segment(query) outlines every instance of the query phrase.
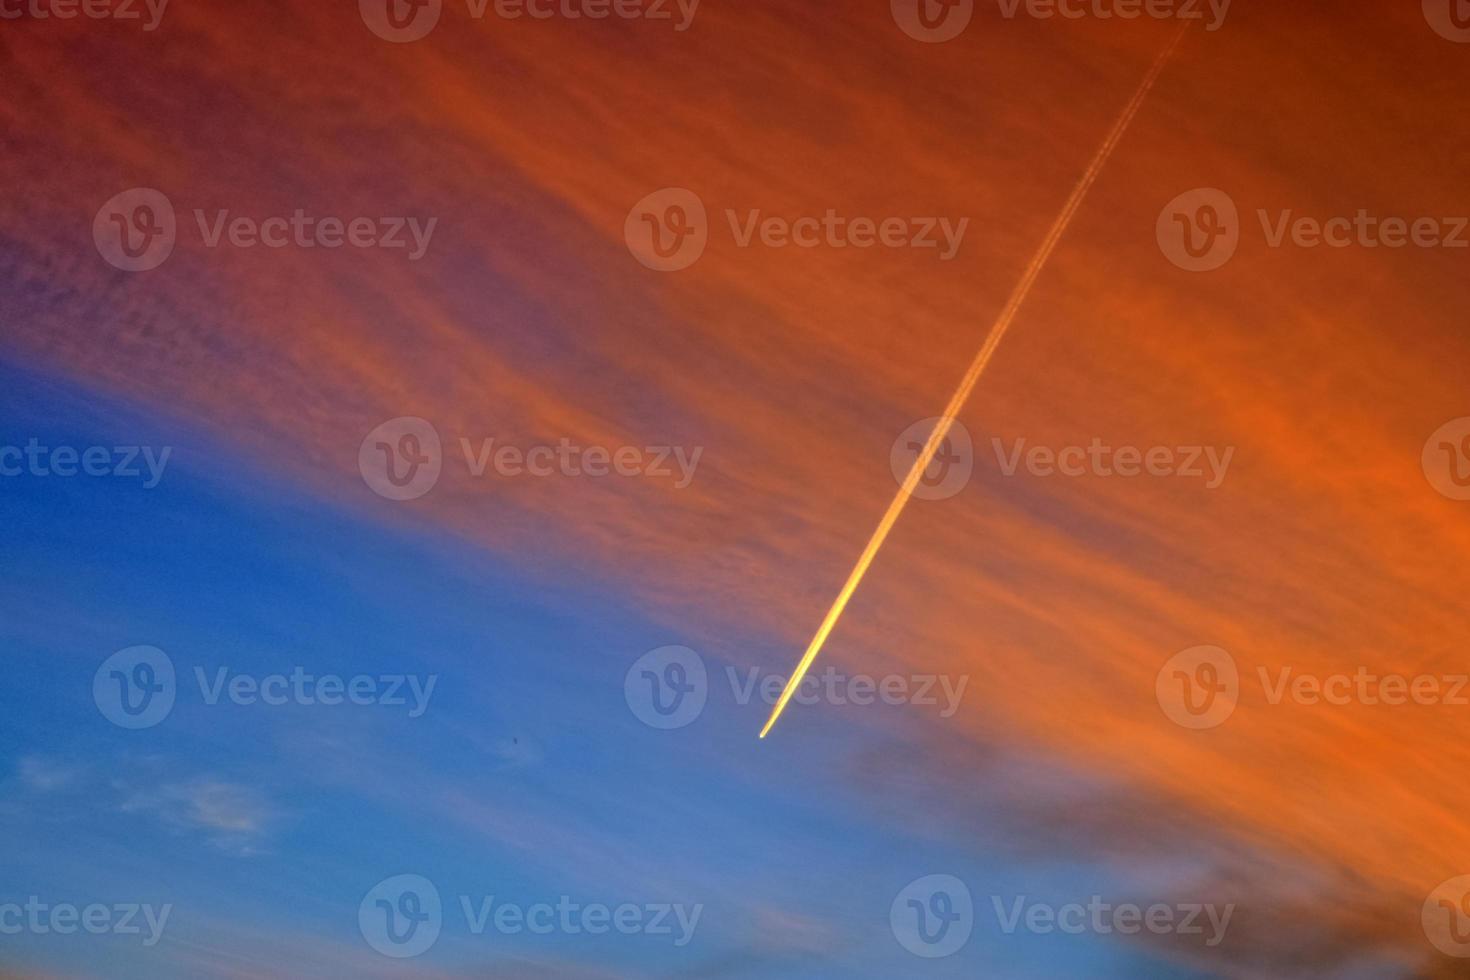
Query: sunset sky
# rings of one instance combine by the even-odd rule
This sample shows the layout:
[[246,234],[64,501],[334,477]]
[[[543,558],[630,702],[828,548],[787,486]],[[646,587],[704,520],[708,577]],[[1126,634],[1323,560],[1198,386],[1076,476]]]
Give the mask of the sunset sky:
[[[1454,978],[1470,969],[1470,685],[1470,468],[1470,5],[1461,0],[1161,3],[1173,16],[1122,16],[1130,0],[1044,3],[630,1],[596,19],[597,0],[471,3],[467,1],[87,0],[102,16],[56,17],[66,0],[0,0],[0,558],[0,652],[0,977],[1015,978]],[[896,491],[911,428],[941,412],[1071,191],[1188,10],[1192,20],[957,419],[971,445],[949,497],[911,501],[813,669],[925,686],[939,703],[794,703],[768,739],[762,681],[788,676]],[[211,703],[195,676],[263,678],[300,668],[313,675],[437,678],[421,713],[393,704]],[[460,906],[496,902],[700,907],[692,935],[473,930]],[[1017,899],[1055,909],[1099,897],[1114,905],[1231,908],[1225,935],[1003,927]],[[439,939],[417,956],[384,955],[369,937],[374,888],[400,874],[431,880],[444,903]],[[133,730],[108,719],[104,660],[138,645],[162,650],[178,674],[168,716]],[[897,924],[911,884],[938,874],[963,882],[975,905],[966,943],[946,956],[914,951]],[[9,928],[5,904],[170,906],[159,937]],[[676,645],[705,665],[704,709],[680,728],[649,725],[640,658]],[[1341,704],[1303,695],[1281,678],[1434,678],[1438,697],[1393,705],[1356,682]],[[372,462],[422,444],[430,425],[438,478],[404,501]],[[1208,681],[1222,654],[1239,677],[1228,718],[1192,716],[1188,680]],[[55,448],[137,450],[135,475],[67,475]],[[579,450],[582,469],[474,468],[504,447]],[[646,215],[693,231],[674,261],[639,236]],[[1174,474],[1128,469],[1119,447],[1165,450]],[[173,248],[129,257],[122,226]]]

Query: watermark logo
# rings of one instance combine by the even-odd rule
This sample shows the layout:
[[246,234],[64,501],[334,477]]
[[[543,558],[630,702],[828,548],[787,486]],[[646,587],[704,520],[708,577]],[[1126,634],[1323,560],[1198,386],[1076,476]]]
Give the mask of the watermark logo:
[[[1256,209],[1255,216],[1265,245],[1270,248],[1394,250],[1408,248],[1460,250],[1470,248],[1470,216],[1382,216],[1360,207],[1354,213],[1318,217],[1300,214],[1293,209]],[[1220,268],[1234,256],[1244,230],[1235,201],[1216,189],[1198,189],[1179,196],[1161,211],[1155,230],[1161,250],[1172,263],[1188,271],[1205,272]]]
[[[629,478],[668,479],[675,490],[684,490],[693,482],[705,448],[665,445],[583,446],[563,436],[556,444],[544,443],[523,447],[489,437],[474,440],[461,436],[458,445],[465,469],[470,478],[481,479],[489,475],[507,478]],[[404,416],[384,423],[371,432],[359,446],[359,469],[368,487],[389,500],[413,500],[429,492],[436,484],[447,460],[437,430],[425,419]]]
[[393,43],[410,43],[421,39],[429,34],[438,23],[442,13],[443,0],[359,0],[360,15],[366,26],[380,38]]
[[1470,500],[1470,416],[1450,421],[1435,432],[1425,444],[1422,456],[1423,471],[1431,486],[1445,497],[1459,501]]
[[1219,269],[1231,260],[1237,251],[1241,235],[1241,228],[1237,206],[1232,198],[1223,191],[1212,188],[1198,188],[1181,194],[1169,202],[1160,213],[1156,225],[1156,236],[1161,251],[1174,264],[1185,271],[1202,272]]
[[149,728],[161,723],[170,713],[174,705],[177,691],[174,666],[170,658],[159,648],[144,645],[123,649],[109,656],[96,671],[93,681],[93,699],[102,715],[120,728],[135,730]]
[[[1470,707],[1470,674],[1379,673],[1362,664],[1351,672],[1313,673],[1287,665],[1271,667],[1260,665],[1254,670],[1266,706],[1275,707],[1285,704],[1312,707],[1383,706]],[[1243,694],[1234,660],[1218,647],[1197,647],[1174,656],[1159,673],[1156,685],[1158,700],[1166,715],[1179,725],[1193,729],[1214,728],[1228,720]]]
[[[304,249],[376,248],[405,251],[408,261],[417,261],[426,255],[439,219],[397,216],[318,217],[299,207],[292,212],[259,218],[218,209],[210,213],[198,208],[191,211],[202,245],[210,250],[227,246],[239,249],[267,248],[277,250],[293,247]],[[170,257],[178,240],[179,228],[174,208],[167,197],[152,188],[134,188],[113,197],[98,211],[93,224],[94,242],[103,259],[115,267],[132,273],[157,268]]]
[[663,272],[681,271],[694,264],[703,255],[708,243],[709,231],[707,215],[703,202],[696,194],[684,188],[669,187],[645,196],[630,211],[625,222],[624,234],[627,245],[633,256],[647,268]]
[[1470,0],[1423,0],[1423,8],[1425,17],[1432,29],[1442,37],[1455,43],[1470,43]]
[[918,957],[933,959],[953,955],[966,945],[974,928],[974,911],[971,893],[964,882],[954,876],[941,874],[928,876],[915,880],[898,893],[890,908],[890,925],[894,937],[903,948]]
[[[946,434],[940,441],[933,458],[920,475],[910,495],[925,500],[943,500],[953,497],[967,486],[973,474],[974,458],[973,441],[967,428],[959,420],[953,420]],[[897,483],[902,487],[934,431],[945,420],[939,416],[916,422],[903,431],[893,443],[890,454],[890,468]]]
[[440,438],[434,426],[424,419],[410,416],[396,418],[383,423],[370,432],[360,445],[358,461],[360,472],[367,486],[380,496],[393,501],[408,501],[424,496],[436,485],[442,470],[443,456]]
[[1421,910],[1421,921],[1426,936],[1438,950],[1448,956],[1458,958],[1470,958],[1470,874],[1451,879],[1441,884],[1430,893]]
[[1226,650],[1213,646],[1198,646],[1177,653],[1166,662],[1156,677],[1156,696],[1161,709],[1170,720],[1183,727],[1195,730],[1215,728],[1222,724],[1233,714],[1239,700],[1240,688],[1239,671],[1234,659]]
[[624,689],[625,699],[632,713],[647,726],[663,730],[684,728],[698,718],[706,705],[709,689],[707,670],[702,658],[693,650],[683,646],[671,645],[652,650],[635,661],[625,676]]
[[[830,665],[807,673],[791,694],[797,705],[872,706],[877,704],[934,708],[942,720],[952,718],[959,710],[970,679],[968,675],[912,674],[847,674]],[[698,653],[684,646],[665,646],[643,655],[631,666],[624,679],[624,696],[632,713],[650,727],[667,730],[685,727],[701,715],[717,685],[712,685],[706,665]],[[758,703],[774,707],[789,680],[782,674],[764,672],[758,667],[743,669],[727,665],[724,671],[733,705],[743,708]]]
[[[346,675],[311,673],[299,664],[288,671],[259,676],[219,666],[211,673],[196,665],[192,671],[202,702],[209,707],[227,703],[242,707],[317,706],[378,706],[406,709],[409,718],[419,718],[426,712],[440,676],[395,673]],[[123,728],[136,729],[152,727],[162,722],[174,708],[180,689],[173,662],[164,652],[153,646],[138,646],[119,651],[105,661],[93,677],[93,698],[104,717]]]
[[[499,896],[459,894],[456,903],[463,918],[463,928],[473,937],[492,932],[501,935],[606,935],[612,933],[671,938],[674,946],[681,948],[691,942],[704,909],[703,904],[652,902],[609,904],[599,902],[585,903],[563,894],[554,902],[515,903],[501,900]],[[385,879],[366,894],[359,906],[359,929],[367,943],[382,955],[400,959],[419,956],[434,945],[446,924],[446,913],[436,886],[421,875],[405,874]]]
[[93,225],[93,239],[99,254],[111,265],[123,271],[140,272],[157,268],[172,254],[177,238],[176,216],[170,200],[159,191],[149,188],[135,188],[119,193],[105,203],[96,214]]
[[439,892],[432,882],[420,875],[403,874],[380,881],[364,897],[359,905],[358,920],[361,934],[372,948],[385,956],[396,958],[411,958],[422,954],[432,947],[439,937],[443,922],[443,912]]
[[[954,260],[961,247],[971,219],[928,216],[849,216],[829,207],[821,214],[805,214],[794,218],[769,214],[756,207],[742,212],[727,207],[721,212],[735,248],[862,249],[872,248],[934,250],[940,262]],[[667,188],[641,199],[625,220],[625,240],[633,256],[646,267],[665,272],[687,269],[704,254],[712,230],[705,206],[698,196],[683,188]]]
[[891,10],[894,21],[909,37],[924,43],[942,43],[952,40],[965,31],[972,19],[974,11],[974,0],[891,0]]

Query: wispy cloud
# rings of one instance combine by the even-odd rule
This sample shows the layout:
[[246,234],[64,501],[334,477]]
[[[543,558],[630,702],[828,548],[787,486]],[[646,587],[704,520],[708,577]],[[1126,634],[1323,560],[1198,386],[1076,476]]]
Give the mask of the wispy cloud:
[[131,791],[121,805],[123,812],[153,815],[168,826],[184,832],[198,833],[220,849],[243,856],[257,855],[266,847],[269,833],[279,814],[260,792],[242,785],[211,778],[200,778],[188,782],[167,784],[155,788]]
[[65,763],[57,760],[35,756],[28,756],[20,759],[17,764],[17,777],[21,785],[27,789],[35,792],[46,793],[71,787],[77,782],[82,772],[81,768],[73,763]]

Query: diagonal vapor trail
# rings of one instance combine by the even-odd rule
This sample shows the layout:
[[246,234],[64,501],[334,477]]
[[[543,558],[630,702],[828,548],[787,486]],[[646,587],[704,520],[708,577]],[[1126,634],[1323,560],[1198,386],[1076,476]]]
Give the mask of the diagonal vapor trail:
[[878,525],[849,576],[788,681],[759,737],[763,740],[772,729],[805,676],[904,509],[922,474],[927,470],[1040,275],[1092,187],[1146,99],[1177,46],[1189,29],[1190,21],[1185,21],[1150,69],[1088,167],[1022,275],[980,349]]

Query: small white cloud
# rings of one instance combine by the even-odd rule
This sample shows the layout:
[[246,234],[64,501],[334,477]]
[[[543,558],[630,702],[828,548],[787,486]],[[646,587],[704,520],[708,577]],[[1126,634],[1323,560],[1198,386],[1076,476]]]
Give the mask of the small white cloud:
[[27,788],[36,792],[50,792],[64,788],[75,782],[79,774],[76,768],[65,766],[40,757],[30,756],[19,760],[17,774],[22,784]]
[[214,779],[200,779],[185,783],[166,785],[151,791],[136,793],[122,804],[124,812],[153,814],[174,828],[202,832],[217,846],[230,852],[245,855],[259,853],[264,839],[277,814],[259,793],[247,787]]

